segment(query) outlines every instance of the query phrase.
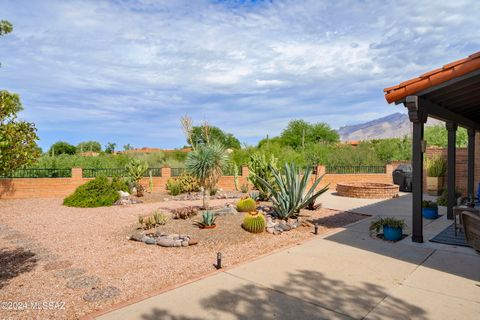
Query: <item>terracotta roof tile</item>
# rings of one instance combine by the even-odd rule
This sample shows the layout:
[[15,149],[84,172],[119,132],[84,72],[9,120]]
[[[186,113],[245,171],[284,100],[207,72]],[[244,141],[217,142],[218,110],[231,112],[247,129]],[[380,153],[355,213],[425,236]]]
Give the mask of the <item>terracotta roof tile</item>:
[[418,77],[403,82],[398,85],[389,87],[384,89],[386,99],[388,103],[391,103],[402,99],[409,95],[411,95],[440,84],[450,80],[480,69],[480,52],[477,52],[466,58],[455,61],[445,65],[441,68],[435,69],[425,73]]

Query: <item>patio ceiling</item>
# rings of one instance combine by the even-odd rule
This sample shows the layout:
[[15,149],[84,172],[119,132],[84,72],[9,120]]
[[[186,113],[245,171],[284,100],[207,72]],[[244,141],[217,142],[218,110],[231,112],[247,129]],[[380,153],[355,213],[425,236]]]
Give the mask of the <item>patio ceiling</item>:
[[419,101],[426,109],[429,116],[444,121],[454,121],[459,125],[480,131],[480,51],[464,59],[459,60],[448,64],[440,68],[426,73],[416,78],[405,81],[395,86],[384,89],[386,101],[390,103],[394,102],[397,104],[405,102],[407,96],[414,95],[418,97]]
[[384,89],[386,102],[399,104],[403,103],[408,110],[409,117],[412,124],[412,166],[413,170],[412,191],[412,241],[417,242],[423,242],[423,224],[422,211],[423,191],[424,125],[429,116],[446,122],[446,127],[448,139],[447,166],[447,188],[448,192],[447,209],[447,219],[454,219],[453,209],[456,203],[455,193],[456,167],[456,135],[458,125],[468,128],[467,195],[473,199],[475,180],[474,174],[475,164],[475,139],[476,131],[480,131],[480,51],[462,59],[445,65],[441,68],[430,71],[416,78],[405,81],[395,86]]

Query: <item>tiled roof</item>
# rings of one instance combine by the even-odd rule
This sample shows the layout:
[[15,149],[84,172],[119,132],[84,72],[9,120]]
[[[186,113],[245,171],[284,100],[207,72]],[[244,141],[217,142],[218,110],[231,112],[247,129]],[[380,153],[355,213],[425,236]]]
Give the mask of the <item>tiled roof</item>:
[[449,63],[440,68],[427,72],[416,78],[405,81],[395,86],[389,87],[384,89],[386,99],[388,103],[391,103],[402,99],[409,95],[411,95],[453,79],[480,69],[480,52],[477,52],[463,59]]

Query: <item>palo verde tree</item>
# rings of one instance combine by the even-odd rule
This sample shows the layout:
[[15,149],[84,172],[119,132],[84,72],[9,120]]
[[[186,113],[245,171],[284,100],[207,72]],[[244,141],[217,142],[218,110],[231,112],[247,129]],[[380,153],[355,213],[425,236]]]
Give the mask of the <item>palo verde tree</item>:
[[[231,149],[240,149],[241,147],[240,141],[236,138],[233,134],[225,132],[219,128],[214,126],[209,126],[208,133],[209,135],[208,139],[213,143],[217,143],[222,145],[226,148]],[[192,131],[191,140],[186,142],[193,145],[204,144],[207,142],[204,133],[204,126],[193,126]]]
[[[38,138],[34,124],[17,119],[17,115],[23,108],[18,95],[4,90],[0,90],[0,175],[6,175],[15,170],[26,166],[33,163],[39,155],[39,149],[36,143]],[[11,23],[2,19],[0,22],[0,36],[12,32],[13,28]]]

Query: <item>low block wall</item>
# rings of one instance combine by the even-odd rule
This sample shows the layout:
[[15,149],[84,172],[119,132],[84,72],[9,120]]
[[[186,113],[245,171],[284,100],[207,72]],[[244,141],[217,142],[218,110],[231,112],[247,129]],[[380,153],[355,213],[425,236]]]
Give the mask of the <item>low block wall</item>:
[[[26,178],[0,179],[0,199],[40,198],[63,198],[73,193],[75,189],[93,178],[82,178],[82,168],[72,168],[72,178]],[[391,166],[387,164],[386,169],[386,173],[382,174],[326,174],[320,184],[320,188],[330,183],[330,190],[335,190],[337,183],[342,182],[367,182],[392,183]],[[162,168],[162,177],[152,177],[153,185],[153,192],[159,192],[166,191],[166,182],[171,176],[171,168]],[[235,182],[233,176],[222,176],[219,181],[217,187],[227,191],[235,190]],[[238,183],[239,187],[249,181],[247,179],[249,172],[247,167],[242,167],[242,176],[238,176]],[[325,166],[317,166],[318,176],[325,173]],[[144,178],[140,181],[148,190],[149,182],[149,178]],[[311,177],[314,179],[315,175]]]

